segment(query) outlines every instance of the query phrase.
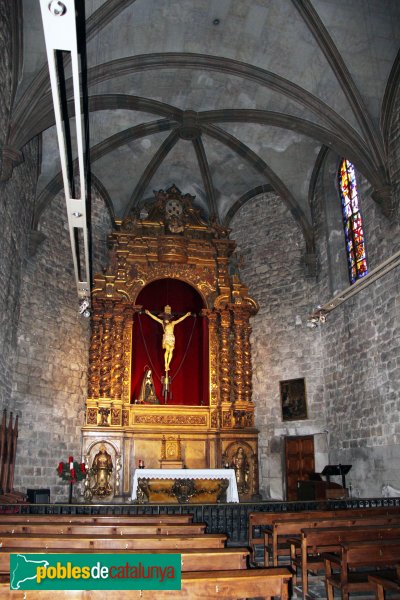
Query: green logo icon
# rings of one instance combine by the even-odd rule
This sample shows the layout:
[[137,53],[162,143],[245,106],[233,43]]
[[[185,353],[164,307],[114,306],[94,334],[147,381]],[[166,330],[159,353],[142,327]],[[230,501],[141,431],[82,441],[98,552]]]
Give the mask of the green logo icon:
[[132,590],[181,590],[181,554],[62,554],[10,554],[10,590],[17,590]]

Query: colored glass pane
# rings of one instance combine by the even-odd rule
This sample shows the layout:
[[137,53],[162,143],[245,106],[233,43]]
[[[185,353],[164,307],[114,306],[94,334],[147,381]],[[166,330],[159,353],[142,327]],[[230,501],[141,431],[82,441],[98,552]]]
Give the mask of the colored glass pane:
[[362,225],[362,221],[358,199],[356,177],[354,167],[348,160],[343,159],[341,163],[338,176],[340,192],[342,204],[342,210],[346,247],[348,262],[350,283],[354,283],[358,279],[366,275],[368,272],[366,257],[364,235]]

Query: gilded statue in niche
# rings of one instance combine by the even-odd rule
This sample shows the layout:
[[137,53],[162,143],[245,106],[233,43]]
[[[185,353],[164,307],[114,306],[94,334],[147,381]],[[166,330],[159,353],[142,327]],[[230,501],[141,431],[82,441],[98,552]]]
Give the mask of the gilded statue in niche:
[[232,458],[232,467],[234,468],[236,477],[238,492],[240,494],[244,494],[249,492],[249,488],[248,484],[249,474],[250,469],[246,454],[243,447],[239,446],[236,452]]
[[102,497],[110,495],[112,492],[112,487],[110,481],[113,468],[112,458],[106,449],[104,443],[100,447],[99,451],[94,457],[91,470],[95,481],[94,485],[91,490],[93,495]]

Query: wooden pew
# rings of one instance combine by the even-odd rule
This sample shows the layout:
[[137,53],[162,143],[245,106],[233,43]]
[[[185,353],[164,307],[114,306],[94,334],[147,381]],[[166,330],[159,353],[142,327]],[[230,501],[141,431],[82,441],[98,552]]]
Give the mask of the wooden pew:
[[[242,547],[230,547],[228,548],[207,548],[203,549],[185,548],[178,550],[181,557],[181,564],[182,572],[197,571],[228,570],[243,570],[247,568],[251,549]],[[10,555],[17,553],[26,553],[25,548],[14,548],[7,550],[0,547],[0,575],[10,575]],[[81,549],[78,553],[87,554],[108,554],[109,550],[95,549]],[[45,555],[49,553],[54,553],[53,549],[44,550],[40,547],[36,548],[29,548],[29,553]],[[63,548],[57,550],[57,554],[67,554],[76,552],[76,548]],[[168,550],[151,550],[151,555],[162,554],[169,553]],[[113,550],[113,555],[126,554],[126,550]],[[143,554],[142,550],[129,550],[129,554]]]
[[371,583],[375,590],[376,600],[385,600],[386,595],[385,593],[386,591],[397,592],[397,597],[400,597],[400,579],[390,579],[383,577],[380,575],[369,575],[368,578],[369,582]]
[[9,522],[25,524],[38,523],[53,523],[62,524],[66,523],[73,524],[85,524],[89,525],[94,524],[113,525],[117,526],[122,525],[162,523],[162,524],[171,523],[193,523],[193,515],[189,514],[181,515],[102,515],[59,514],[36,514],[38,515],[30,514],[0,514],[0,524]]
[[[327,594],[328,600],[334,600],[334,588],[341,590],[342,600],[348,600],[350,592],[371,590],[372,584],[367,577],[376,574],[377,568],[394,567],[391,572],[379,571],[379,576],[390,577],[396,574],[398,579],[400,575],[400,539],[393,540],[383,540],[359,542],[345,542],[340,545],[340,554],[323,553]],[[372,572],[364,569],[371,566]]]
[[[296,512],[258,512],[250,513],[248,521],[249,540],[249,544],[255,554],[256,545],[263,545],[263,533],[262,529],[266,527],[271,527],[275,520],[288,520],[300,518],[310,519],[315,518],[332,518],[336,517],[340,518],[357,517],[361,517],[365,515],[369,515],[373,516],[382,515],[400,514],[400,507],[394,507],[358,508],[353,509],[331,510],[298,511]],[[260,535],[256,535],[257,528],[260,531]]]
[[157,523],[151,524],[132,524],[119,526],[98,524],[89,525],[83,524],[75,524],[39,523],[21,524],[10,522],[12,523],[0,523],[0,534],[7,533],[21,533],[44,534],[51,533],[63,535],[65,534],[78,535],[86,534],[107,536],[106,535],[148,534],[159,535],[185,535],[200,534],[205,532],[206,525],[204,523],[162,524]]
[[[297,574],[297,568],[301,568],[302,584],[302,594],[304,599],[308,593],[308,571],[315,571],[324,568],[324,561],[321,556],[321,552],[332,552],[339,551],[341,542],[372,541],[390,539],[400,539],[400,524],[390,526],[374,525],[367,526],[361,525],[346,528],[338,527],[328,527],[320,528],[302,529],[300,539],[294,539],[290,540],[291,546],[291,567],[294,575],[293,578],[294,585],[296,584]],[[300,555],[296,552],[300,548]]]
[[[265,540],[264,553],[265,567],[269,564],[270,555],[272,554],[273,562],[274,567],[278,565],[278,555],[290,556],[290,545],[287,540],[291,537],[300,536],[301,529],[305,528],[328,527],[352,527],[356,525],[386,525],[400,523],[400,515],[394,515],[388,516],[382,515],[378,515],[374,517],[370,516],[351,518],[323,518],[306,520],[301,518],[281,521],[277,520],[273,523],[271,529],[265,532],[264,536]],[[283,544],[279,544],[279,538],[284,538]]]
[[[270,600],[274,597],[283,600],[289,600],[288,586],[291,578],[288,569],[282,568],[275,569],[258,569],[205,572],[191,572],[182,574],[182,591],[148,590],[130,590],[106,591],[102,590],[92,591],[73,591],[61,592],[31,591],[27,593],[27,599],[32,600],[104,600],[105,596],[109,600],[133,600],[137,599],[148,600],[176,600],[182,598],[182,600],[233,600],[256,597]],[[9,589],[9,584],[0,584],[0,597],[5,600],[23,600],[26,593]]]
[[78,535],[62,534],[17,534],[0,534],[0,547],[8,549],[17,547],[26,551],[33,547],[39,547],[49,549],[69,548],[76,552],[85,548],[115,550],[119,549],[130,550],[148,550],[161,549],[172,550],[186,548],[223,548],[227,539],[227,535],[221,534],[194,534],[186,536],[178,535],[157,536],[149,534],[142,534],[99,536],[86,534]]

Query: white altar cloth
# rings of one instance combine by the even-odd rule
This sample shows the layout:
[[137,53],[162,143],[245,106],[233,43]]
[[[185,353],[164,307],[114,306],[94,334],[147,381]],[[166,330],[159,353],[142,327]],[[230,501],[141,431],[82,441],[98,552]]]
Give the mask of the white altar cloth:
[[236,477],[234,469],[148,469],[141,469],[137,468],[134,473],[133,487],[131,499],[136,501],[137,497],[138,478],[163,479],[229,479],[229,484],[227,491],[227,502],[239,502],[237,487]]

